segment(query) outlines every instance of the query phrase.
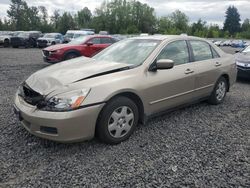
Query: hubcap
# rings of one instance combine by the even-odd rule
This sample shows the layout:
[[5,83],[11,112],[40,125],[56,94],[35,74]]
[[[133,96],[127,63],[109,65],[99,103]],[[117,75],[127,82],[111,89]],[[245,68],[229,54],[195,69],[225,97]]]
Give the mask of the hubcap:
[[226,91],[226,86],[225,81],[224,83],[223,81],[219,83],[216,90],[216,97],[218,101],[220,101],[224,98]]
[[131,129],[134,122],[134,114],[132,110],[128,107],[126,106],[122,106],[113,111],[113,112],[110,117],[108,123],[108,130],[111,136],[115,138],[120,138],[126,135],[130,130]]

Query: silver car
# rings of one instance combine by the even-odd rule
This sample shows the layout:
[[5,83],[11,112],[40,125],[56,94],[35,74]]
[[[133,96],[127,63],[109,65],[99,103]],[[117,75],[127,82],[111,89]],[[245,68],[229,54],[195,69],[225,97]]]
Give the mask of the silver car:
[[22,124],[30,133],[43,138],[61,142],[72,142],[92,139],[96,135],[101,141],[111,144],[116,144],[128,139],[133,132],[138,123],[144,123],[151,116],[178,106],[206,99],[210,104],[218,104],[222,103],[231,86],[235,83],[237,70],[234,57],[223,52],[213,44],[200,38],[184,36],[147,36],[122,40],[99,53],[92,58],[81,57],[54,65],[41,70],[33,74],[24,82],[20,86],[15,96],[15,102],[14,109]]

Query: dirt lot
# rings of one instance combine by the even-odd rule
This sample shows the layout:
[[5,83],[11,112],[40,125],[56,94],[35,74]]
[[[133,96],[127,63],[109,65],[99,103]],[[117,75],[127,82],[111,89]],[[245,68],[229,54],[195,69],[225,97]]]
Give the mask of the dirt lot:
[[114,146],[104,145],[95,139],[89,142],[74,144],[58,144],[35,137],[26,132],[16,119],[12,111],[13,96],[20,82],[36,71],[49,65],[42,62],[41,50],[35,49],[8,49],[0,48],[0,144],[0,187],[132,187],[250,187],[250,82],[244,81],[237,82],[228,94],[224,104],[217,106],[211,106],[204,102],[152,119],[145,125],[140,125],[129,140],[121,144]]

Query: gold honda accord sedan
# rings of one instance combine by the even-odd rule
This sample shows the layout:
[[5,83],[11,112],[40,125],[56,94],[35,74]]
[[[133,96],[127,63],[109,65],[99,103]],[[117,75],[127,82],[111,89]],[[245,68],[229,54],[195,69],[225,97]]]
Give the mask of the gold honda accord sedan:
[[198,101],[205,100],[212,104],[221,104],[236,78],[237,71],[234,56],[225,53],[210,42],[200,38],[185,36],[171,36],[158,35],[156,36],[138,37],[123,40],[107,48],[91,58],[82,57],[67,61],[47,67],[35,73],[20,85],[15,96],[14,110],[22,124],[32,135],[60,142],[72,142],[88,140],[96,136],[103,142],[111,144],[116,144],[128,139],[139,123],[145,123],[149,117],[171,109]]

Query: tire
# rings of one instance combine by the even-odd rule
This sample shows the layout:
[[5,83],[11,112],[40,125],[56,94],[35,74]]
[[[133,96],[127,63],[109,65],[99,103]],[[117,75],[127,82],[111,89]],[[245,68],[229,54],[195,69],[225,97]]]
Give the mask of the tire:
[[228,86],[228,82],[227,81],[224,77],[220,77],[218,81],[217,81],[213,91],[208,101],[211,104],[216,105],[221,104],[224,100],[226,96]]
[[29,42],[25,42],[24,46],[25,48],[29,48],[31,46]]
[[138,107],[133,101],[126,97],[116,97],[107,103],[101,112],[98,119],[96,129],[96,134],[99,139],[103,142],[109,144],[118,144],[128,139],[134,131],[134,130],[138,123],[139,116]]
[[54,41],[50,44],[52,45],[55,45],[56,43]]
[[79,55],[73,52],[69,52],[71,53],[66,54],[64,59],[67,60],[68,60],[78,57]]
[[15,48],[19,48],[19,46],[18,45],[14,45],[11,47]]
[[3,46],[6,48],[7,46],[8,48],[10,44],[8,39],[5,39],[4,42]]

